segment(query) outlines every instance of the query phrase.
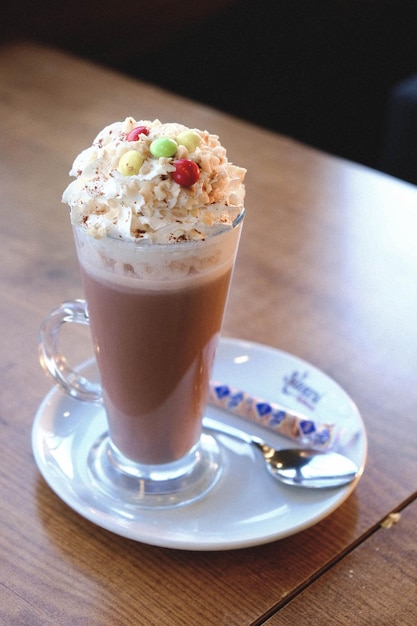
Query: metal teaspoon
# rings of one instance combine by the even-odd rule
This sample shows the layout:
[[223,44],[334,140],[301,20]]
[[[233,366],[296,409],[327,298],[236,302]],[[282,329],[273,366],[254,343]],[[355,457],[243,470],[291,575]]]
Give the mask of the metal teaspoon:
[[342,454],[331,451],[320,451],[313,449],[300,448],[286,449],[274,449],[260,438],[211,418],[204,417],[203,424],[204,428],[227,435],[253,445],[262,453],[268,470],[274,478],[288,485],[318,489],[343,486],[348,484],[359,476],[359,469],[353,461]]

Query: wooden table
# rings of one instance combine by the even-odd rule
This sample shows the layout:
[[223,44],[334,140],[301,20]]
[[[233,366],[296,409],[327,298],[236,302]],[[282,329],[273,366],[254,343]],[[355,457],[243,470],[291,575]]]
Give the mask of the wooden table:
[[[130,624],[158,625],[328,624],[414,624],[417,618],[417,504],[417,381],[417,188],[319,152],[226,115],[50,49],[16,43],[0,50],[1,301],[1,439],[0,478],[1,498],[0,623],[7,625],[124,626]],[[82,295],[67,212],[60,201],[74,155],[88,144],[101,126],[131,114],[139,118],[176,120],[219,133],[233,161],[247,167],[247,216],[223,334],[272,345],[309,361],[335,379],[357,403],[370,438],[366,471],[353,494],[334,512],[311,529],[270,544],[238,550],[198,552],[160,548],[131,541],[93,525],[64,504],[41,479],[32,455],[30,436],[34,414],[51,385],[38,366],[36,341],[40,321],[61,300]],[[82,343],[73,347],[77,358],[84,356]],[[394,524],[381,524],[389,515]]]

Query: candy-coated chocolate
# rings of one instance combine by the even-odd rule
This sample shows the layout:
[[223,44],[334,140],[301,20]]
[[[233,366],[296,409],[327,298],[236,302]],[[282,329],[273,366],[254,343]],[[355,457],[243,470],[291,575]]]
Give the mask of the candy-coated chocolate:
[[152,142],[150,146],[150,151],[153,156],[157,158],[163,157],[168,158],[174,156],[176,153],[178,148],[178,144],[172,139],[168,137],[159,137]]
[[140,135],[143,134],[147,136],[148,134],[149,136],[149,130],[147,127],[143,126],[139,126],[135,128],[134,128],[128,133],[127,138],[126,136],[127,141],[136,141],[138,140]]
[[198,165],[194,161],[187,159],[180,159],[175,161],[174,160],[175,171],[171,173],[173,180],[183,187],[189,187],[198,181],[200,175],[200,171]]
[[123,155],[120,159],[117,168],[120,173],[125,176],[137,175],[143,163],[144,159],[142,154],[136,150],[130,150]]
[[200,135],[195,132],[196,131],[188,130],[179,134],[176,138],[177,144],[185,146],[188,152],[194,152],[196,148],[200,145],[201,141]]

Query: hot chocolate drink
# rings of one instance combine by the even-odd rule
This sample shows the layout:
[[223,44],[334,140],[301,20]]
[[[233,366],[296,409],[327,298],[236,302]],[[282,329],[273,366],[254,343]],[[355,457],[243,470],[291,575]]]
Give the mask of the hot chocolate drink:
[[104,128],[89,147],[77,156],[70,173],[75,179],[64,192],[63,200],[69,207],[87,303],[80,301],[66,302],[47,322],[53,354],[59,325],[69,321],[86,324],[88,314],[101,381],[99,389],[67,368],[66,360],[48,353],[45,363],[63,388],[72,395],[83,400],[104,402],[108,430],[99,437],[90,451],[88,466],[93,484],[115,502],[119,498],[135,506],[172,506],[192,501],[209,490],[221,474],[221,451],[213,436],[201,434],[203,414],[230,281],[244,216],[244,169],[231,164],[218,137],[207,132],[173,123],[162,124],[159,120],[138,122],[130,117]]
[[133,278],[124,285],[97,278],[83,268],[83,282],[89,310],[91,330],[101,377],[111,439],[120,452],[135,461],[147,464],[171,463],[184,456],[197,442],[200,436],[202,417],[207,396],[209,378],[220,331],[231,271],[230,267],[221,273],[213,272],[213,277],[191,275],[188,279],[180,280],[178,285],[152,284],[153,288],[146,288]]

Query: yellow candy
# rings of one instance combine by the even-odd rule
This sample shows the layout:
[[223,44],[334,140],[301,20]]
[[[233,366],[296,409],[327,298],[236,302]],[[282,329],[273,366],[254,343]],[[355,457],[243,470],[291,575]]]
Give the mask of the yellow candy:
[[123,155],[120,159],[117,168],[120,173],[125,176],[137,175],[143,163],[144,159],[143,155],[139,152],[135,150],[130,150]]
[[190,130],[180,133],[176,138],[176,140],[179,145],[184,145],[189,152],[194,152],[196,148],[200,145],[201,141],[201,136],[194,131]]

